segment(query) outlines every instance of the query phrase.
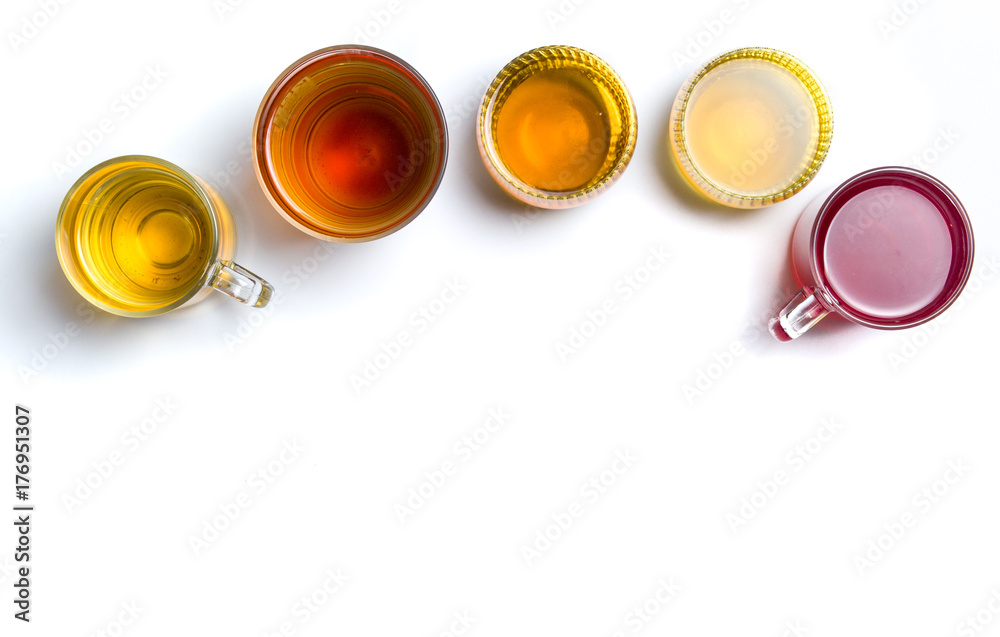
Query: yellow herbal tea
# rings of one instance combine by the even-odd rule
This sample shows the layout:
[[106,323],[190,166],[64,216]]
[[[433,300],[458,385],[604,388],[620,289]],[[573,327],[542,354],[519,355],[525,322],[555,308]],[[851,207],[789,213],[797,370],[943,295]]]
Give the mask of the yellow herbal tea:
[[512,195],[530,204],[543,207],[566,207],[579,204],[609,187],[627,166],[634,148],[636,132],[635,112],[631,99],[620,78],[606,63],[589,53],[576,48],[555,46],[536,49],[517,57],[499,73],[484,98],[477,135],[484,162],[496,181]]
[[235,230],[225,206],[205,186],[171,164],[140,157],[130,157],[104,164],[85,176],[66,197],[57,228],[57,243],[60,259],[72,283],[86,297],[109,311],[127,315],[153,313],[187,301],[204,286],[217,257],[235,251]]

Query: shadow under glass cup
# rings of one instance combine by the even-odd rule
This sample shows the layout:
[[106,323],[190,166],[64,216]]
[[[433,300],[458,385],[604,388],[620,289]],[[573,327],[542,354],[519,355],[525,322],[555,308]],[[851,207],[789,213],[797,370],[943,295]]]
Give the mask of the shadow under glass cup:
[[258,307],[268,304],[274,289],[264,280],[234,263],[237,241],[237,229],[226,204],[207,184],[170,162],[147,156],[134,155],[111,159],[92,168],[73,185],[63,202],[57,218],[55,240],[60,264],[72,286],[91,303],[104,310],[121,316],[142,317],[157,315],[195,303],[214,288],[243,303]]
[[605,61],[582,49],[566,46],[544,46],[524,53],[507,64],[492,82],[483,99],[477,129],[477,140],[483,162],[492,177],[506,192],[524,203],[543,208],[566,208],[579,205],[598,196],[618,180],[629,163],[635,148],[637,133],[636,113],[632,99],[620,77]]
[[404,61],[380,49],[358,45],[345,45],[326,48],[306,55],[283,71],[264,95],[253,126],[255,172],[269,200],[288,221],[306,233],[327,241],[354,242],[373,240],[397,231],[415,218],[428,204],[443,178],[448,152],[448,131],[442,109],[433,91],[421,75]]
[[852,322],[869,327],[888,330],[914,327],[938,317],[959,297],[971,273],[974,254],[974,239],[968,215],[955,194],[939,180],[918,170],[901,167],[881,167],[861,173],[814,199],[801,215],[794,230],[791,245],[791,259],[795,276],[802,289],[769,324],[770,331],[780,342],[795,339],[832,311]]
[[826,90],[812,71],[798,59],[784,52],[768,48],[750,47],[735,50],[713,59],[693,74],[681,87],[672,109],[669,143],[677,163],[688,182],[699,192],[721,204],[736,208],[759,208],[787,199],[805,187],[817,173],[829,150],[833,129],[832,107]]

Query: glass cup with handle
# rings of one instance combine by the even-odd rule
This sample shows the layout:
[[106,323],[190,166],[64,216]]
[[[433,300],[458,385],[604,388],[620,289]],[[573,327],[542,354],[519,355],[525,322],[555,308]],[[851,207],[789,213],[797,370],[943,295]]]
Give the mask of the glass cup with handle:
[[72,286],[92,304],[111,313],[128,317],[147,317],[161,314],[199,302],[213,289],[254,307],[264,307],[274,294],[271,284],[234,262],[238,231],[226,203],[206,183],[170,162],[150,156],[132,155],[108,160],[90,169],[71,188],[63,202],[57,218],[55,242],[60,263]]
[[968,214],[955,194],[939,180],[919,170],[902,167],[881,167],[862,172],[814,199],[802,213],[793,232],[791,251],[792,268],[801,290],[768,325],[773,336],[782,342],[795,339],[831,312],[859,325],[888,330],[911,328],[936,318],[958,298],[970,275],[974,256],[974,238]]

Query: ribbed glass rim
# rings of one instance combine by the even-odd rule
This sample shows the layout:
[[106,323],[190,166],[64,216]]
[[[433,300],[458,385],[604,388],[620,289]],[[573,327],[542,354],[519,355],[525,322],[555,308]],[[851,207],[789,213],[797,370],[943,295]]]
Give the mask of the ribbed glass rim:
[[[831,101],[825,88],[813,71],[796,57],[776,49],[764,47],[743,47],[723,54],[711,60],[688,78],[679,91],[672,110],[670,129],[670,141],[673,152],[685,176],[695,188],[714,200],[727,206],[739,208],[757,208],[767,206],[789,198],[799,192],[815,177],[827,155],[831,144],[834,125]],[[811,96],[819,121],[820,128],[817,148],[808,166],[793,183],[777,192],[753,196],[734,192],[722,186],[703,173],[692,159],[686,143],[686,112],[691,95],[701,80],[710,72],[721,65],[734,61],[754,59],[773,63],[788,70],[800,80]]]
[[[557,208],[571,207],[592,199],[606,190],[619,179],[632,159],[637,139],[637,116],[633,100],[622,78],[601,58],[581,48],[564,45],[547,45],[530,50],[514,58],[499,71],[485,93],[481,105],[477,130],[477,140],[483,161],[494,180],[512,195],[525,202],[542,207]],[[534,188],[516,177],[501,161],[495,145],[491,123],[493,110],[497,99],[514,88],[532,73],[527,73],[523,79],[517,77],[532,69],[549,68],[560,68],[559,63],[568,59],[577,61],[612,80],[617,105],[622,115],[625,144],[615,165],[598,181],[585,188],[565,193]]]

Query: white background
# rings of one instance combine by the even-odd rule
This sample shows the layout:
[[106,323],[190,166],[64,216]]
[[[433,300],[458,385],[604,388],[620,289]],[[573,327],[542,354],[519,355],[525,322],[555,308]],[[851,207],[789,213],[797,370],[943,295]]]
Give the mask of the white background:
[[[816,634],[972,635],[960,622],[984,608],[1000,584],[996,392],[998,287],[996,194],[998,13],[995,2],[739,0],[689,4],[593,0],[578,5],[552,3],[410,0],[353,2],[244,0],[222,14],[212,0],[64,2],[39,30],[25,27],[45,2],[7,0],[1,13],[4,141],[0,222],[3,376],[0,548],[2,634],[266,635],[288,627],[297,635],[438,635],[450,632],[457,614],[475,618],[466,635],[733,635],[779,637],[799,625]],[[275,76],[299,56],[327,45],[357,41],[367,26],[370,42],[407,60],[429,80],[447,111],[451,142],[448,172],[432,204],[404,230],[373,243],[329,246],[294,229],[269,207],[258,186],[245,148],[259,100]],[[895,333],[859,328],[831,316],[795,343],[779,344],[766,333],[766,318],[794,293],[786,252],[795,218],[815,194],[871,166],[911,163],[922,154],[921,165],[954,188],[970,212],[977,239],[976,272],[960,303],[929,329]],[[135,320],[91,312],[63,277],[54,252],[53,227],[60,201],[75,178],[100,160],[131,153],[159,155],[215,183],[238,217],[241,264],[269,279],[282,294],[269,310],[250,310],[219,296],[162,318]],[[676,175],[664,135],[672,101],[685,76],[716,54],[747,44],[785,49],[813,68],[832,95],[836,123],[831,153],[814,182],[792,200],[758,211],[729,211],[696,196]],[[640,133],[633,163],[609,193],[579,209],[535,214],[504,195],[483,169],[475,144],[474,115],[486,84],[509,59],[535,46],[559,43],[584,47],[610,62],[633,92]],[[14,404],[32,409],[32,625],[12,620]],[[555,350],[609,297],[620,308],[566,361]],[[350,381],[402,331],[414,341],[359,394]],[[401,523],[398,506],[447,460],[458,469]],[[423,331],[410,317],[455,279],[466,289]],[[660,247],[671,255],[627,300],[615,287]],[[594,501],[588,480],[611,480],[616,450],[638,459]],[[167,74],[133,109],[118,97],[141,85],[148,68]],[[945,477],[949,461],[971,468],[931,500],[920,493]],[[114,127],[88,151],[83,134],[107,117]],[[535,560],[524,554],[545,531],[560,536]],[[216,523],[228,527],[200,552],[190,542]],[[463,435],[489,436],[471,456],[455,450]],[[219,517],[243,492],[251,501],[231,523]],[[480,431],[493,408],[511,415],[495,432]],[[582,512],[564,532],[551,525],[577,502]],[[262,492],[252,474],[269,465],[280,474]],[[332,595],[321,587],[338,568],[349,580]],[[744,498],[763,506],[734,530]],[[832,418],[838,433],[822,445],[811,438]],[[985,609],[985,634],[1000,634],[1000,617]],[[895,540],[886,531],[910,513],[913,523]],[[285,442],[306,449],[285,465],[280,460]],[[678,588],[664,604],[655,600],[661,580]],[[88,152],[63,172],[69,146]],[[799,445],[816,451],[806,462],[790,457]],[[138,443],[128,431],[144,422],[150,434]],[[300,599],[325,601],[305,617]],[[768,485],[777,470],[788,477],[776,490]],[[702,395],[684,394],[701,376]]]

